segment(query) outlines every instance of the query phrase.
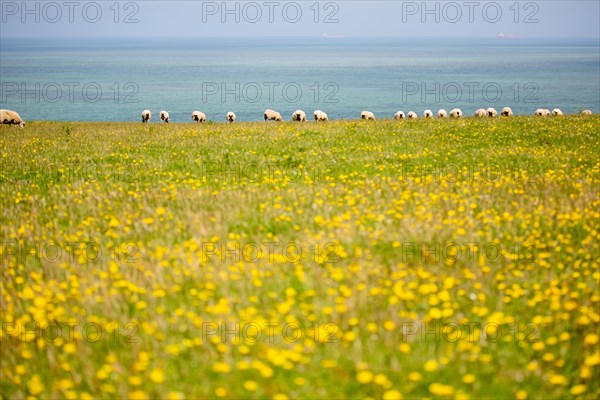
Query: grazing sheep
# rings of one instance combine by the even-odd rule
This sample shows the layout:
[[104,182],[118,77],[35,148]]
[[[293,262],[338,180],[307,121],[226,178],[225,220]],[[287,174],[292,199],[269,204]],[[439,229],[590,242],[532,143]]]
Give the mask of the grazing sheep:
[[489,107],[486,111],[488,117],[492,117],[493,118],[497,116],[497,112],[495,108]]
[[398,120],[403,119],[405,119],[405,113],[402,111],[397,111],[394,115],[394,119]]
[[445,109],[440,109],[437,114],[437,117],[441,119],[443,118],[447,118],[447,113]]
[[550,115],[550,111],[547,109],[536,109],[535,113],[533,113],[537,116],[548,116]]
[[369,111],[362,111],[361,114],[361,119],[366,120],[376,120],[376,119],[373,113]]
[[581,113],[581,115],[583,115],[588,116],[593,114],[591,110],[585,109],[587,110],[583,110]]
[[510,117],[514,116],[513,115],[513,112],[511,108],[509,107],[504,107],[501,112],[501,116]]
[[460,109],[456,108],[450,111],[450,118],[461,118],[462,116],[462,111]]
[[163,110],[164,111],[160,111],[160,120],[164,121],[165,123],[169,123],[169,114],[168,112]]
[[315,121],[328,121],[328,117],[326,113],[320,110],[316,110],[315,109],[314,114]]
[[304,122],[307,121],[305,112],[301,110],[296,110],[292,115],[292,121]]
[[418,117],[418,115],[413,111],[409,111],[407,115],[407,119],[411,120],[413,119],[417,119]]
[[9,110],[5,109],[0,109],[0,124],[10,124],[19,125],[19,126],[24,128],[25,124],[24,122],[16,111]]
[[150,118],[151,118],[151,114],[150,110],[144,110],[141,115],[142,117],[142,122],[145,123],[149,122]]
[[266,109],[264,113],[264,120],[266,121],[270,120],[277,121],[282,121],[282,117],[281,117],[280,113],[270,109]]
[[234,123],[236,119],[236,114],[230,111],[226,113],[226,120],[230,123]]
[[481,108],[479,109],[477,109],[474,114],[475,117],[485,117],[487,113],[485,109]]
[[206,116],[203,112],[197,111],[193,111],[192,114],[192,121],[201,123],[206,122]]
[[556,108],[552,110],[552,115],[555,116],[562,116],[563,114],[563,113],[560,109]]
[[423,113],[423,117],[427,119],[429,118],[433,118],[433,114],[432,111],[427,109]]

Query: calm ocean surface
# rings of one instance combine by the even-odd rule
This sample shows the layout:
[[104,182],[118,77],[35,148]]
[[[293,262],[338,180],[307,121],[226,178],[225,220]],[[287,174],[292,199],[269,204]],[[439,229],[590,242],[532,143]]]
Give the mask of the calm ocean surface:
[[222,121],[227,110],[235,111],[239,121],[262,121],[262,111],[267,108],[279,110],[287,121],[295,109],[303,109],[310,115],[315,108],[326,111],[332,119],[357,119],[361,110],[371,110],[379,117],[391,117],[397,110],[416,111],[420,116],[424,109],[461,108],[467,116],[478,108],[511,106],[516,114],[532,114],[536,108],[560,108],[567,113],[576,113],[585,108],[600,113],[600,49],[597,40],[581,40],[423,39],[351,39],[347,38],[285,39],[205,39],[188,39],[0,40],[0,108],[16,109],[25,120],[102,121],[139,121],[142,109],[150,109],[156,123],[160,109],[168,110],[173,122],[189,122],[193,110],[205,111],[209,120]]

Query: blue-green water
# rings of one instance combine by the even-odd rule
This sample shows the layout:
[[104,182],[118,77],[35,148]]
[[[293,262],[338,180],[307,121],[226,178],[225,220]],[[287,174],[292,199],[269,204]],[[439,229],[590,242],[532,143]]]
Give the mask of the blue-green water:
[[264,108],[279,110],[287,121],[295,109],[304,109],[310,116],[315,109],[326,111],[333,120],[357,118],[362,110],[371,110],[379,117],[391,117],[397,110],[416,111],[461,108],[467,116],[478,108],[510,106],[516,114],[532,114],[536,108],[560,108],[567,113],[576,113],[585,108],[600,113],[600,55],[598,41],[589,40],[416,39],[338,39],[326,38],[304,39],[128,39],[0,40],[0,108],[16,109],[25,120],[103,121],[139,121],[142,109],[150,109],[156,122],[160,109],[169,111],[172,122],[189,122],[193,109],[205,112],[209,120],[223,121],[226,111],[235,111],[239,121],[261,121]]

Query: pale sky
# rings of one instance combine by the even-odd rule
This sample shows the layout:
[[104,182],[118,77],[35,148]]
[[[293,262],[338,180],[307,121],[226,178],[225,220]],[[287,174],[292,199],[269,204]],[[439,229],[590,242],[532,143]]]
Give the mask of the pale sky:
[[68,0],[46,1],[0,0],[0,38],[64,37],[73,38],[96,37],[233,37],[237,36],[300,37],[332,36],[357,37],[389,36],[396,37],[493,37],[499,33],[524,35],[533,38],[551,37],[556,38],[600,38],[600,0],[580,1],[555,0],[532,1],[357,1],[302,1],[176,1],[154,0],[128,1],[102,0],[90,1]]

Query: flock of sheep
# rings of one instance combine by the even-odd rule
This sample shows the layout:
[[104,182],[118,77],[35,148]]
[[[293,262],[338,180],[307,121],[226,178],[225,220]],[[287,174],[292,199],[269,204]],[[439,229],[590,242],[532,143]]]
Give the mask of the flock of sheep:
[[[270,109],[264,111],[264,120],[282,121],[283,120],[280,113]],[[192,122],[206,122],[206,114],[200,111],[192,111]],[[292,115],[292,121],[307,121],[305,112],[301,110],[297,110]],[[314,113],[316,121],[327,121],[328,118],[327,114],[317,109]],[[151,110],[144,110],[142,113],[142,122],[145,123],[149,122],[151,117]],[[237,118],[234,112],[230,111],[226,113],[226,121],[233,124]],[[169,112],[162,110],[159,115],[160,120],[169,123]]]
[[[12,124],[24,127],[25,123],[16,111],[0,109],[0,124]],[[474,114],[475,117],[496,117],[498,114],[495,108],[489,108],[485,109],[481,108],[476,110]],[[564,114],[560,109],[556,108],[551,111],[547,109],[539,109],[535,110],[534,115],[539,116],[560,116]],[[264,111],[264,121],[283,121],[280,113],[270,109]],[[408,119],[410,120],[418,118],[417,112],[411,111],[406,114],[402,111],[399,111],[394,114],[394,119],[399,120]],[[301,110],[296,110],[292,115],[291,120],[300,122],[307,121],[306,113]],[[314,121],[329,121],[328,114],[320,110],[314,110]],[[197,122],[206,122],[206,115],[200,111],[192,111],[192,121]],[[375,114],[369,111],[362,111],[360,117],[364,120],[375,120]],[[459,107],[451,110],[449,114],[450,118],[461,118],[463,114]],[[513,116],[512,108],[504,106],[499,115],[508,117]],[[151,110],[144,110],[142,113],[142,122],[145,123],[149,122],[151,118]],[[234,123],[236,119],[236,114],[230,111],[226,113],[226,121],[230,123]],[[169,123],[169,113],[166,111],[160,111],[160,120]],[[435,117],[433,113],[430,109],[423,111],[423,118],[427,119]],[[447,118],[448,114],[445,109],[440,109],[437,113],[437,118]],[[580,115],[592,115],[592,110],[583,110]]]
[[[445,109],[440,109],[437,113],[437,118],[455,118],[459,118],[463,117],[462,109],[456,108],[451,110],[449,115]],[[496,117],[499,113],[493,107],[485,109],[481,108],[476,110],[474,114],[475,117]],[[283,121],[282,117],[280,113],[271,109],[266,109],[263,115],[265,121]],[[547,109],[539,109],[535,110],[534,115],[539,116],[550,116],[548,115],[560,116],[564,114],[560,109],[556,108],[551,111]],[[411,111],[406,114],[402,111],[399,111],[394,114],[394,119],[398,120],[407,119],[411,120],[418,118],[417,112]],[[307,121],[306,113],[302,110],[297,110],[292,113],[291,120],[299,122]],[[206,122],[206,114],[200,111],[192,111],[192,122]],[[320,110],[315,110],[313,114],[315,121],[329,121],[328,114]],[[361,111],[360,118],[364,120],[376,120],[374,113],[369,111]],[[513,110],[509,107],[504,107],[500,113],[501,116],[509,117],[513,116]],[[151,117],[151,110],[144,110],[142,113],[142,122],[149,122]],[[234,112],[230,111],[226,113],[226,121],[232,123],[236,121],[236,116]],[[169,113],[166,111],[160,111],[160,120],[169,123]],[[434,118],[433,112],[428,109],[423,112],[423,118]],[[592,115],[592,110],[583,110],[580,115]]]

